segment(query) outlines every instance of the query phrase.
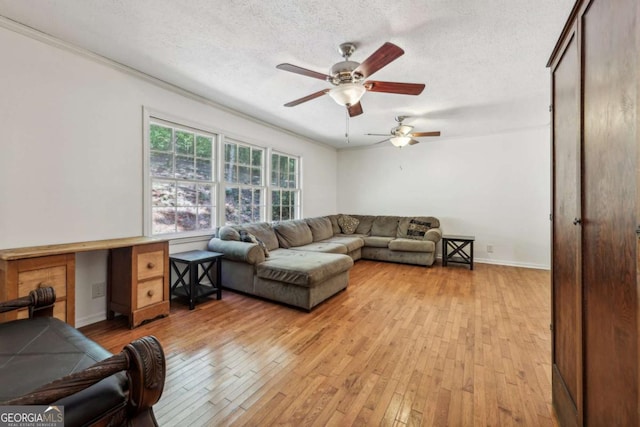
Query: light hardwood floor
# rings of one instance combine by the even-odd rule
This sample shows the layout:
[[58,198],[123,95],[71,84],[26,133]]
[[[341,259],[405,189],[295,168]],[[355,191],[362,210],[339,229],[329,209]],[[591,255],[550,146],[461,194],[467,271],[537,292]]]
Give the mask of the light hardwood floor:
[[81,328],[84,333],[115,353],[129,341],[153,333],[163,345],[167,359],[167,377],[163,396],[153,409],[161,426],[285,425],[296,426],[344,426],[355,425],[418,426],[544,426],[557,425],[551,409],[550,336],[550,292],[549,271],[480,264],[472,272],[462,265],[444,268],[437,264],[430,268],[360,260],[353,267],[348,288],[308,313],[224,290],[222,301],[211,300],[201,303],[192,312],[183,304],[172,302],[171,315],[129,331],[122,320],[107,321]]

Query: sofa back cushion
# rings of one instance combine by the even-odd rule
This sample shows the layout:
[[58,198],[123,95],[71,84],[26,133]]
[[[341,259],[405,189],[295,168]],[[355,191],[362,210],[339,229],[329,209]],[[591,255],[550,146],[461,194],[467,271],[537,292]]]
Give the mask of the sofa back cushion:
[[257,239],[261,240],[269,251],[279,248],[278,239],[273,228],[270,224],[265,222],[259,223],[252,223],[235,226],[238,230],[242,229],[249,233],[253,234]]
[[398,223],[400,218],[396,216],[377,216],[374,220],[371,229],[370,236],[375,236],[396,237],[397,233]]
[[274,227],[280,247],[285,248],[295,247],[305,245],[313,242],[313,236],[311,230],[305,220],[292,220],[276,223]]
[[313,237],[313,241],[315,242],[327,239],[333,237],[333,229],[331,221],[328,217],[318,217],[316,218],[310,218],[306,219],[307,224],[311,231]]
[[419,236],[421,230],[427,227],[430,228],[439,228],[440,224],[438,218],[427,216],[428,217],[420,216],[414,217],[404,217],[400,218],[396,237],[401,238],[408,238],[421,240],[423,236]]
[[333,231],[333,234],[339,234],[342,232],[340,227],[338,223],[338,218],[342,215],[338,214],[334,214],[336,215],[331,215],[327,216],[331,223]]
[[360,221],[356,229],[355,234],[370,235],[371,231],[372,224],[376,217],[369,215],[352,215]]

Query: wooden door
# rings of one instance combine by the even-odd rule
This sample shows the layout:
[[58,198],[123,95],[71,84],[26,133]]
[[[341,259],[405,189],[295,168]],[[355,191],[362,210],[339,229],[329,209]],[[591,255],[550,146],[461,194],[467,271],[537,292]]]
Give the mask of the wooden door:
[[580,66],[577,36],[575,29],[568,36],[564,51],[552,69],[553,99],[553,133],[552,137],[553,179],[552,264],[552,325],[553,331],[552,354],[552,376],[554,406],[562,426],[581,425],[580,407],[582,398],[581,379],[582,356],[581,347],[582,337],[581,318],[580,239],[580,113]]
[[637,116],[638,47],[636,43],[637,0],[593,0],[583,16],[583,118],[584,122],[582,267],[584,300],[584,352],[585,423],[590,426],[638,426],[638,362],[636,218],[637,206]]

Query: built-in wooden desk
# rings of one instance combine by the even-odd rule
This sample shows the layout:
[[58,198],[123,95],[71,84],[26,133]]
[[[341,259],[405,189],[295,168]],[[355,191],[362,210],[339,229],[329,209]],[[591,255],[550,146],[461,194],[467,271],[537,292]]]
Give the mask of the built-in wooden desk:
[[[168,240],[145,237],[124,238],[28,247],[0,250],[0,300],[5,301],[28,295],[31,290],[43,286],[53,286],[56,292],[56,302],[53,315],[75,327],[75,253],[100,250],[109,250],[107,302],[107,310],[112,316],[114,311],[127,315],[131,327],[136,326],[145,320],[169,314],[169,287]],[[0,321],[6,321],[29,316],[25,309],[0,315]],[[120,256],[123,252],[128,256]],[[152,284],[146,279],[153,280]]]

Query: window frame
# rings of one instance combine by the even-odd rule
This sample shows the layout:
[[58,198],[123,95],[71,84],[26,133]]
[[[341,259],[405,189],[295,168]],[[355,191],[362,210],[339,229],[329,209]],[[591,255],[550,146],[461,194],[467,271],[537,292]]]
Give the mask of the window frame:
[[[219,148],[221,144],[222,134],[218,131],[202,124],[143,107],[143,235],[152,237],[165,238],[182,238],[202,236],[209,236],[214,233],[219,224],[220,183],[219,178]],[[158,124],[180,130],[184,130],[212,137],[211,181],[180,179],[173,177],[164,178],[151,176],[151,143],[150,132],[152,124]],[[212,190],[211,203],[211,228],[161,233],[154,233],[153,226],[153,212],[152,186],[154,181],[163,181],[176,183],[189,182],[211,185]]]
[[[270,221],[275,221],[299,219],[302,218],[302,172],[302,160],[301,156],[295,155],[272,149],[269,154],[269,180],[268,184],[269,200],[268,213]],[[278,183],[274,183],[274,170],[273,157],[274,155],[287,158],[289,163],[292,159],[296,161],[295,180],[295,187],[281,187]],[[282,210],[283,206],[280,202],[280,219],[274,219],[273,214],[273,210],[276,206],[273,200],[273,191],[280,191],[280,197],[282,197],[282,191],[288,191],[296,194],[296,203],[293,207],[294,211],[294,215],[286,219],[282,219]],[[290,171],[287,175],[291,175]],[[275,173],[279,173],[277,170]]]
[[[226,194],[228,188],[238,188],[240,193],[244,190],[259,191],[262,193],[260,204],[257,205],[252,202],[252,206],[258,206],[258,210],[257,220],[253,208],[251,216],[252,218],[251,222],[257,222],[264,221],[266,217],[266,211],[268,206],[267,167],[268,163],[266,159],[270,150],[266,147],[261,146],[247,142],[241,138],[225,136],[221,144],[221,154],[219,162],[221,171],[220,182],[221,186],[220,195],[222,202],[220,206],[220,215],[221,225],[238,225],[231,222],[227,222],[227,207]],[[260,185],[252,184],[245,184],[238,182],[227,182],[226,178],[227,162],[226,156],[228,144],[233,144],[239,147],[250,148],[250,160],[247,166],[250,171],[255,168],[253,161],[253,151],[257,150],[261,151],[260,179]],[[234,163],[235,167],[240,168],[241,164],[236,160]],[[239,180],[240,175],[239,170],[237,174]],[[250,172],[249,176],[251,181],[252,174]],[[248,223],[246,222],[241,222],[237,224]],[[253,199],[254,194],[250,195]]]

